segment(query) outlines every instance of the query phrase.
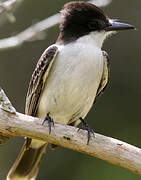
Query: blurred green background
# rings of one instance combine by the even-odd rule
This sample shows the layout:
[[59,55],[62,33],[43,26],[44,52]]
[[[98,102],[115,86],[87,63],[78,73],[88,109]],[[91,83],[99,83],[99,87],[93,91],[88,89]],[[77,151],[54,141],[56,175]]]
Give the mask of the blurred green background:
[[[98,100],[96,104],[91,110],[86,119],[90,125],[96,132],[125,141],[139,147],[141,146],[141,109],[140,101],[141,97],[141,52],[140,47],[141,33],[140,29],[141,25],[141,1],[137,0],[113,0],[111,4],[104,8],[103,8],[110,18],[115,18],[134,25],[137,27],[137,31],[131,31],[121,32],[112,37],[104,43],[103,49],[109,53],[111,66],[110,78],[110,82],[103,96]],[[48,150],[41,165],[40,172],[37,180],[43,180],[48,179],[57,180],[87,180],[120,180],[137,180],[141,179],[141,176],[132,173],[127,170],[120,168],[98,159],[76,152],[59,147],[54,151]],[[58,33],[58,26],[57,26],[47,30],[47,36],[44,40],[26,43],[18,48],[2,51],[0,53],[0,85],[5,91],[17,111],[24,113],[25,98],[30,78],[36,64],[40,56],[45,49],[56,40]],[[60,10],[64,3],[69,2],[70,1],[60,0],[55,1],[51,0],[42,0],[38,1],[32,0],[29,1],[25,0],[21,7],[19,7],[15,14],[17,20],[15,24],[6,23],[0,27],[0,38],[3,38],[11,36],[23,30],[29,26],[56,13]],[[0,180],[5,180],[7,174],[18,154],[23,142],[23,138],[13,138],[6,144],[0,148]]]

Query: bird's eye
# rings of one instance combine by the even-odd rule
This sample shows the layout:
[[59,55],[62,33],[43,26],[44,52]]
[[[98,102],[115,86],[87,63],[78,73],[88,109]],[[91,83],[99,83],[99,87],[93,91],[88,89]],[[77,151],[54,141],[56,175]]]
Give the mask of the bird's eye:
[[99,29],[100,24],[99,23],[96,19],[95,21],[92,21],[88,23],[88,27],[90,30],[94,30]]

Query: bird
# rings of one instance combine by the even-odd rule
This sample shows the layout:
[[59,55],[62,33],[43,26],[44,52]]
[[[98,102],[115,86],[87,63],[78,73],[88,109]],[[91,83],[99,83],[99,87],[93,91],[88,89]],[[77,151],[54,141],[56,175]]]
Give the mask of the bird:
[[[61,11],[61,17],[59,29],[60,31],[57,39],[55,43],[51,45],[44,51],[39,60],[33,73],[30,81],[26,99],[25,114],[45,119],[43,122],[47,121],[51,132],[51,127],[54,122],[75,126],[77,126],[82,122],[85,126],[88,132],[88,144],[90,139],[90,135],[93,134],[93,130],[88,126],[84,119],[99,96],[103,92],[107,85],[109,78],[109,57],[107,53],[101,49],[105,39],[110,35],[120,30],[126,30],[135,29],[135,26],[125,23],[119,21],[114,19],[110,19],[105,12],[93,4],[81,1],[73,1],[64,5]],[[35,180],[38,174],[40,163],[48,145],[48,143],[43,141],[29,138],[26,138],[25,142],[17,159],[8,174],[7,180]]]

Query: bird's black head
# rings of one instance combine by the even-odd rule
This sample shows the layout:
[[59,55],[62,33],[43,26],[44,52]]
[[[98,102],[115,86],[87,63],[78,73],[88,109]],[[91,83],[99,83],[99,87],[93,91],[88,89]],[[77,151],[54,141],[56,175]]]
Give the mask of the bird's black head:
[[81,1],[74,1],[76,2],[72,2],[65,4],[64,8],[61,11],[61,15],[60,34],[58,41],[63,41],[63,43],[67,43],[75,40],[82,36],[86,35],[93,31],[112,31],[122,29],[133,29],[134,27],[130,25],[121,23],[113,21],[112,24],[108,17],[101,9],[90,3],[85,2]]

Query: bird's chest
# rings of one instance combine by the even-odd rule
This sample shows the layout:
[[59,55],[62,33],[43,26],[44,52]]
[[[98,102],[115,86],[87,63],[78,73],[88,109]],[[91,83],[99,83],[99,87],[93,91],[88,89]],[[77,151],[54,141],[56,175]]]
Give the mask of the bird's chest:
[[69,98],[71,95],[76,98],[81,96],[81,93],[83,93],[82,97],[86,95],[86,96],[90,93],[95,93],[93,92],[97,90],[97,86],[99,85],[103,71],[103,57],[101,49],[95,48],[91,45],[87,45],[83,44],[83,45],[71,47],[65,48],[59,53],[52,69],[50,79],[49,77],[49,82],[55,85],[57,85],[58,90],[63,91]]
[[82,111],[83,107],[85,110],[85,105],[90,107],[94,100],[101,78],[103,70],[103,59],[101,50],[91,47],[81,46],[81,48],[76,47],[66,48],[62,49],[59,53],[55,61],[47,79],[44,89],[44,91],[41,97],[40,104],[40,109],[46,111],[52,112],[52,114],[57,114],[63,117],[68,116],[68,118],[77,111]]

